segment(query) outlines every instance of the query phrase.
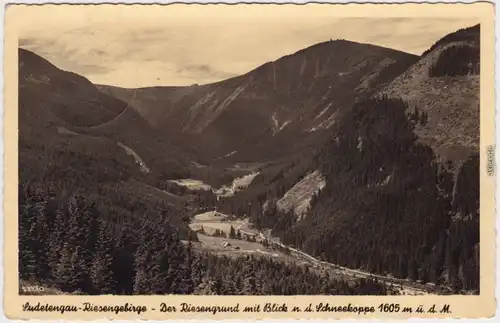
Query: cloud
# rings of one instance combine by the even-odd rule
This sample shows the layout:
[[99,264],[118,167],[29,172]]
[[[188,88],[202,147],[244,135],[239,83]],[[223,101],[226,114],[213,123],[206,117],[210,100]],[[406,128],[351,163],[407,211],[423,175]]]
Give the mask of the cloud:
[[212,79],[225,79],[239,75],[237,73],[225,72],[226,71],[215,70],[207,64],[202,64],[200,65],[188,65],[180,67],[177,70],[178,74],[188,76],[193,78],[200,75],[205,75],[205,78]]
[[[82,75],[95,75],[109,72],[111,67],[108,67],[94,58],[101,57],[107,53],[98,49],[82,50],[81,48],[70,46],[73,44],[62,42],[57,39],[44,39],[40,38],[36,39],[28,38],[23,38],[19,40],[19,47],[32,51],[48,60],[59,68],[65,70],[75,72]],[[83,58],[87,56],[87,60]]]
[[[195,83],[201,84],[218,81],[245,73],[265,63],[326,40],[340,38],[392,48],[416,54],[420,54],[445,34],[477,23],[472,19],[412,18],[350,18],[330,16],[324,9],[313,11],[304,6],[282,7],[262,11],[256,5],[251,13],[249,9],[235,10],[238,6],[202,6],[204,10],[191,6],[181,14],[170,6],[159,7],[141,6],[133,10],[125,6],[115,6],[112,11],[99,9],[95,6],[76,7],[68,6],[39,7],[29,9],[32,13],[22,31],[19,46],[34,51],[64,70],[69,70],[85,76],[95,83],[132,87],[160,85],[189,85]],[[56,14],[61,9],[61,19],[48,19]],[[223,13],[229,10],[233,10],[231,15]]]
[[20,38],[18,41],[18,43],[19,47],[28,48],[34,46],[34,45],[36,42],[36,40],[27,38]]

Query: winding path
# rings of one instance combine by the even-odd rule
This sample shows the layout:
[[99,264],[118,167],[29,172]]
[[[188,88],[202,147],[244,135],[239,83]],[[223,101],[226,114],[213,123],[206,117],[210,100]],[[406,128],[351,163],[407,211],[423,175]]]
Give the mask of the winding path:
[[134,89],[133,95],[130,101],[130,102],[131,103],[127,102],[125,107],[122,112],[112,119],[104,123],[97,125],[85,127],[85,129],[92,130],[98,129],[106,126],[117,120],[127,112],[128,112],[129,109],[131,105],[135,100],[136,96],[136,89]]
[[[402,279],[384,276],[376,274],[355,269],[352,269],[328,262],[319,260],[312,256],[302,251],[292,247],[286,246],[273,237],[271,240],[273,244],[277,244],[281,247],[286,248],[292,252],[306,258],[315,264],[321,266],[343,271],[341,273],[357,278],[376,278],[380,281],[404,288],[405,289],[413,294],[437,294],[436,286],[432,285],[424,285]],[[261,237],[264,238],[263,234],[260,233]]]

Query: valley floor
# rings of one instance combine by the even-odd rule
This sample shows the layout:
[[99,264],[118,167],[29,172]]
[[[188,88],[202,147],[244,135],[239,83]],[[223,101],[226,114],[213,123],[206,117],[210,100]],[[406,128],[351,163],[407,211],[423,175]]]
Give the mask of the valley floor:
[[[352,281],[361,278],[375,278],[397,288],[402,295],[422,295],[439,293],[434,285],[424,285],[402,279],[373,274],[356,269],[345,268],[334,264],[319,260],[299,250],[284,245],[277,239],[269,236],[269,232],[264,233],[252,228],[247,219],[243,220],[215,211],[195,215],[190,224],[191,229],[198,232],[199,241],[193,245],[198,249],[236,257],[251,253],[251,254],[269,257],[286,262],[291,262],[301,266],[307,266],[314,271],[327,272],[332,277],[339,277],[347,281]],[[232,227],[236,233],[240,232],[241,238],[229,238]],[[223,231],[225,236],[212,236],[217,232]]]
[[[193,244],[198,249],[236,257],[251,254],[267,257],[301,266],[307,266],[311,269],[320,272],[326,272],[333,277],[340,277],[349,282],[362,278],[375,278],[388,284],[398,288],[400,293],[404,295],[419,295],[437,293],[437,288],[432,285],[424,285],[402,279],[368,273],[358,269],[352,269],[343,267],[317,259],[297,249],[284,245],[276,238],[270,236],[270,230],[262,232],[252,227],[247,218],[244,219],[214,211],[194,215],[189,226],[192,230],[198,232],[198,242]],[[247,169],[237,164],[234,168],[239,170],[246,169],[249,174],[234,179],[231,184],[215,189],[202,181],[194,179],[188,179],[172,180],[175,184],[186,187],[190,190],[205,190],[214,192],[218,197],[226,197],[234,195],[236,191],[245,189],[252,181],[258,173],[255,169],[255,165]],[[148,173],[149,169],[139,155],[130,148],[120,143],[116,143],[129,155],[131,155],[144,173]],[[81,135],[59,126],[58,131],[65,135]],[[230,237],[231,231],[235,233]]]

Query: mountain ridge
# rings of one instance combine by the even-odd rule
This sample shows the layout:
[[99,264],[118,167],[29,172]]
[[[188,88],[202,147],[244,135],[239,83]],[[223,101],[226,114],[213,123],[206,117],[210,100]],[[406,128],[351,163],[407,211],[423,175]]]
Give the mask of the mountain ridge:
[[[20,181],[24,187],[46,186],[63,195],[74,190],[82,191],[96,201],[100,209],[114,224],[118,232],[126,226],[134,237],[139,224],[147,223],[160,230],[169,222],[186,237],[195,236],[187,224],[195,211],[216,209],[237,219],[247,218],[257,230],[268,230],[285,244],[332,263],[382,275],[445,286],[455,292],[467,289],[479,293],[479,41],[480,30],[478,26],[445,36],[420,57],[375,46],[346,41],[324,42],[265,64],[243,75],[213,84],[181,87],[129,89],[95,86],[84,78],[62,71],[31,54],[20,54],[20,88],[19,127]],[[179,179],[211,179],[220,186],[248,174],[252,175],[245,188],[221,195],[210,191],[192,193],[186,188],[173,185]]]
[[[362,96],[340,115],[334,127],[326,133],[324,142],[317,141],[312,154],[306,153],[279,165],[264,168],[245,191],[221,202],[220,208],[228,213],[246,213],[257,227],[263,230],[269,229],[286,244],[291,245],[318,258],[351,268],[359,268],[375,273],[447,286],[455,291],[471,289],[477,294],[479,287],[479,93],[478,44],[470,40],[474,31],[478,40],[480,28],[467,29],[468,45],[473,48],[464,50],[461,35],[447,36],[401,74],[370,95]],[[288,205],[299,205],[311,191],[315,191],[307,206],[307,213],[297,216],[301,209],[283,209],[278,202],[286,198]],[[310,173],[325,177],[325,181],[309,180]]]
[[[132,106],[157,129],[172,129],[170,134],[180,133],[197,138],[201,141],[199,149],[208,146],[208,150],[214,151],[217,157],[235,151],[239,151],[243,142],[253,142],[253,152],[240,157],[246,160],[261,149],[258,145],[265,145],[266,140],[276,141],[275,135],[289,127],[288,135],[296,136],[301,140],[318,129],[325,129],[333,124],[338,106],[348,106],[355,95],[370,91],[372,87],[388,81],[403,71],[416,60],[416,56],[382,47],[341,40],[323,42],[298,51],[262,65],[242,75],[211,84],[185,87],[159,87],[130,90],[104,86],[97,86],[100,90],[129,102],[133,92],[137,96]],[[344,88],[352,83],[352,90],[348,93],[339,89]],[[262,156],[269,152],[269,147],[258,154]],[[356,69],[345,72],[352,65]]]
[[[479,143],[479,86],[479,67],[480,25],[470,27],[462,29],[446,36],[441,39],[422,55],[421,59],[404,73],[393,80],[388,86],[378,93],[378,95],[386,95],[393,98],[399,97],[409,103],[410,113],[418,113],[427,115],[425,124],[417,123],[416,132],[421,140],[432,147],[438,156],[445,161],[449,161],[460,163],[464,162],[470,152],[477,151]],[[445,59],[453,62],[457,67],[452,66],[449,68],[459,70],[460,75],[449,76],[432,74],[441,57],[451,50],[462,50],[462,48],[471,48],[477,56],[463,56],[459,53]],[[471,64],[470,71],[460,69],[460,66]]]

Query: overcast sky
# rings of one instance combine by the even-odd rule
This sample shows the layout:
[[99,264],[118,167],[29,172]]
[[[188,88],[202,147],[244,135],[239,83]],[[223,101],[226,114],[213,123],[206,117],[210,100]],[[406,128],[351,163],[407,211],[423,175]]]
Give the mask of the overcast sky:
[[332,6],[311,7],[307,6],[208,6],[144,6],[138,7],[124,6],[112,8],[101,6],[36,6],[24,12],[19,39],[19,46],[31,50],[47,59],[60,68],[83,75],[95,83],[131,87],[162,85],[185,85],[209,83],[245,73],[258,66],[323,41],[339,38],[384,46],[419,55],[441,37],[460,28],[471,26],[479,21],[474,18],[354,18],[338,17],[338,11]]

